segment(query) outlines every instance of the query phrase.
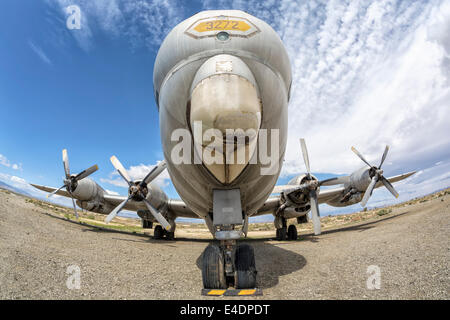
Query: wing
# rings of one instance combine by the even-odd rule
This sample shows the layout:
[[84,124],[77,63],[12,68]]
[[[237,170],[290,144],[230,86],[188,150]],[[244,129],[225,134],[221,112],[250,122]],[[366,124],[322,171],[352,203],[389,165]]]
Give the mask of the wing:
[[260,209],[258,209],[258,211],[252,215],[250,216],[258,216],[266,214],[271,214],[275,213],[278,209],[280,205],[280,196],[272,196],[268,198]]
[[[169,199],[168,202],[168,207],[169,215],[176,217],[197,218],[201,218],[193,211],[181,200]],[[115,207],[124,201],[128,197],[124,196],[105,194],[104,197],[105,201]],[[135,211],[140,209],[147,210],[146,206],[141,202],[135,202],[131,200],[125,207],[126,210]]]
[[[187,206],[183,201],[179,200],[174,200],[170,199],[168,202],[168,213],[174,217],[199,218],[201,218],[197,215],[190,209]],[[124,201],[128,197],[126,196],[108,194],[107,192],[103,192],[103,198],[104,202],[111,208],[114,208]],[[148,210],[143,202],[138,202],[131,200],[125,205],[124,209],[131,211],[144,210]],[[56,190],[56,188],[45,186],[30,184],[34,187],[40,190],[51,193]],[[56,194],[66,197],[70,198],[70,194],[64,190],[59,190]]]
[[171,214],[177,217],[196,218],[201,218],[193,211],[181,200],[170,199],[168,202],[168,209]]
[[[56,191],[54,190],[58,190],[56,188],[44,186],[33,184],[29,184],[36,188],[45,192],[46,192],[50,193]],[[57,191],[56,194],[61,196],[68,197],[70,198],[70,194],[66,191],[61,189],[62,190]]]
[[344,192],[345,191],[345,187],[341,187],[330,189],[320,189],[317,198],[318,196],[318,200],[319,204],[322,203],[329,201],[329,200],[342,195]]
[[[276,196],[270,196],[265,202],[261,208],[254,214],[251,216],[258,216],[266,214],[274,214],[278,209],[281,205],[281,194]],[[319,190],[318,197],[319,204],[328,201],[328,200],[342,195],[345,189],[344,187],[340,187],[336,188],[323,190]],[[299,189],[294,186],[290,185],[285,186],[275,186],[273,193],[285,193],[287,196],[290,192],[294,192]]]
[[[415,171],[411,171],[413,172],[410,172],[403,174],[387,178],[387,179],[390,183],[394,183],[405,179],[411,176],[417,172]],[[379,188],[379,187],[383,186],[382,182],[378,182],[375,187],[375,188]]]
[[[106,203],[109,204],[114,207],[118,205],[122,202],[127,198],[126,196],[112,195],[105,192],[103,195],[103,197]],[[140,203],[130,201],[125,208],[127,210],[135,211],[139,209],[145,209],[145,206],[140,205]],[[40,190],[50,193],[58,189],[51,187],[33,184],[30,184],[34,187]],[[62,196],[70,198],[71,197],[69,193],[65,190],[61,190],[57,191],[56,194]]]
[[[327,189],[323,188],[319,189],[318,198],[318,203],[325,203],[331,200],[336,198],[343,197],[348,186],[341,185],[343,186],[329,189],[328,187]],[[264,204],[253,216],[257,216],[267,214],[274,214],[278,209],[281,205],[281,195],[269,197]],[[294,192],[300,189],[299,186],[287,185],[280,185],[273,188],[272,194],[279,194],[284,193],[285,195],[289,195],[289,193]],[[390,183],[394,183],[405,179],[416,173],[415,171],[387,178]],[[348,176],[344,176],[338,180],[346,183],[349,182]],[[375,187],[376,188],[383,186],[382,182],[378,182]]]

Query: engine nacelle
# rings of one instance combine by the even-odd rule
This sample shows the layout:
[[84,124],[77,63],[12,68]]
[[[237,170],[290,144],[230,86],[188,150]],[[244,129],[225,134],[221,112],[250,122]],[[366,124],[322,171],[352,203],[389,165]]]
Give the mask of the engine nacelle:
[[310,209],[310,205],[307,205],[303,207],[289,207],[285,209],[283,213],[283,217],[287,219],[296,218],[306,215],[309,211]]
[[363,196],[364,193],[357,190],[353,188],[349,188],[351,189],[343,194],[345,195],[336,199],[333,199],[327,202],[328,205],[336,207],[342,207],[355,204],[360,202],[362,200]]
[[341,207],[350,205],[358,203],[362,200],[364,193],[371,182],[370,169],[366,167],[364,167],[352,173],[349,177],[349,182],[344,184],[345,190],[342,195],[328,201],[327,200],[327,204],[336,207]]
[[364,192],[367,188],[371,182],[371,178],[369,173],[370,171],[371,170],[366,167],[358,170],[354,172],[350,175],[350,180],[346,187],[350,187],[362,192]]
[[358,203],[362,200],[364,193],[371,182],[370,171],[366,166],[352,173],[349,177],[349,182],[344,184],[345,190],[342,196],[327,201],[327,204],[336,207],[341,207],[350,205]]
[[78,180],[75,190],[71,193],[73,194],[75,198],[79,199],[81,201],[87,201],[96,199],[102,196],[104,192],[102,188],[97,185],[94,181],[88,178],[85,178],[79,181]]
[[[298,206],[303,206],[308,205],[309,201],[309,197],[307,193],[303,190],[298,190],[300,191],[293,192],[288,195],[285,200],[287,200]],[[306,174],[300,174],[289,181],[288,184],[289,185],[297,186],[308,182],[308,179]],[[311,175],[312,179],[316,181],[318,181],[318,180],[315,176]],[[318,187],[317,192],[319,192],[319,188]]]
[[114,208],[107,204],[97,200],[89,201],[84,201],[76,200],[77,205],[87,211],[90,211],[103,214],[107,214],[111,212]]
[[[148,193],[146,199],[151,203],[153,207],[157,209],[163,216],[167,218],[168,201],[168,197],[162,189],[158,186],[154,184],[147,185]],[[137,213],[141,219],[149,221],[156,222],[152,214],[147,210],[138,210]]]

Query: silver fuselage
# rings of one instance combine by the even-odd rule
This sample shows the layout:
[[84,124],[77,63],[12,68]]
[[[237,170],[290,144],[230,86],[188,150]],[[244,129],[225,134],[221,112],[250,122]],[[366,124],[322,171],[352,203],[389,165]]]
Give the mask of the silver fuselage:
[[[276,33],[268,24],[242,11],[225,10],[201,12],[180,23],[171,31],[162,44],[155,61],[154,76],[154,89],[159,111],[159,117],[162,145],[170,176],[175,188],[182,199],[198,216],[204,217],[213,210],[213,189],[240,189],[242,209],[246,215],[252,215],[259,209],[270,194],[278,178],[285,152],[287,136],[287,117],[289,94],[291,82],[291,68],[288,56],[282,42]],[[180,141],[172,141],[172,133],[178,129],[186,129],[192,133],[193,110],[199,110],[195,117],[202,119],[202,115],[211,111],[212,115],[204,118],[214,125],[220,126],[214,117],[222,117],[220,110],[216,113],[213,108],[233,109],[234,114],[220,123],[225,123],[231,119],[235,119],[234,123],[239,123],[237,116],[239,110],[249,107],[250,112],[249,123],[257,123],[259,130],[266,129],[268,134],[267,140],[269,153],[276,148],[277,156],[275,169],[269,174],[261,174],[261,168],[269,166],[260,162],[260,156],[255,163],[249,163],[238,168],[231,166],[224,171],[235,175],[221,179],[220,170],[202,163],[194,163],[195,145],[192,137],[191,163],[174,163],[172,150]],[[222,105],[220,92],[214,91],[221,87],[221,80],[231,100],[238,100],[239,106],[228,106],[231,102],[223,101],[224,107],[216,105]],[[271,129],[278,130],[278,141],[271,143]],[[204,106],[209,91],[211,95],[211,110]],[[251,104],[256,95],[260,102],[260,110],[256,112],[257,106]],[[242,91],[239,86],[248,87],[253,91],[248,94]],[[190,105],[193,98],[203,102],[195,102],[199,107]],[[219,32],[226,32],[225,38],[220,38]],[[227,83],[235,81],[233,86]]]

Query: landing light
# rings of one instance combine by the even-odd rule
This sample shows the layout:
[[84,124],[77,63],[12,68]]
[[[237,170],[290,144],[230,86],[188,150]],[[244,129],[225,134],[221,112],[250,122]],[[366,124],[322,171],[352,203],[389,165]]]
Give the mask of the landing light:
[[229,34],[227,32],[221,31],[223,32],[220,32],[216,35],[217,39],[221,41],[225,41],[229,39]]

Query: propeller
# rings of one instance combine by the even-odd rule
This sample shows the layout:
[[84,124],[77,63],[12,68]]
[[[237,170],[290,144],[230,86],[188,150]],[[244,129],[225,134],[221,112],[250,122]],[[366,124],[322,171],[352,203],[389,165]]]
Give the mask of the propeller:
[[382,156],[380,164],[378,167],[372,165],[365,159],[361,153],[356,150],[356,148],[352,147],[351,150],[364,162],[370,167],[369,174],[371,181],[365,192],[364,196],[361,202],[361,207],[365,207],[378,181],[381,181],[384,186],[389,190],[394,197],[398,198],[399,195],[392,185],[383,175],[383,171],[381,167],[385,160],[390,147],[387,145]]
[[79,218],[73,194],[77,186],[79,181],[85,178],[93,173],[98,170],[98,166],[96,165],[90,167],[90,168],[86,169],[75,175],[71,175],[70,172],[68,154],[66,149],[63,149],[62,153],[63,163],[65,174],[64,185],[47,195],[47,199],[52,196],[62,189],[65,188],[69,194],[72,200],[74,211],[77,218]]
[[301,138],[300,141],[303,157],[305,164],[307,172],[307,176],[306,177],[310,182],[308,186],[310,190],[309,191],[309,197],[311,209],[311,213],[314,229],[314,235],[320,235],[321,233],[320,217],[319,210],[317,195],[317,190],[320,184],[320,183],[313,179],[311,175],[309,159],[308,153],[306,145],[305,139]]
[[155,219],[167,230],[170,230],[170,225],[166,219],[158,212],[146,198],[148,194],[149,190],[147,186],[150,182],[154,180],[162,171],[164,171],[167,165],[165,161],[162,161],[155,166],[146,176],[141,182],[134,182],[130,177],[128,173],[116,156],[112,156],[110,159],[112,163],[115,168],[126,182],[129,185],[128,198],[121,203],[106,217],[105,222],[108,223],[117,216],[118,213],[123,209],[127,202],[131,200],[139,202],[143,201],[146,206]]

